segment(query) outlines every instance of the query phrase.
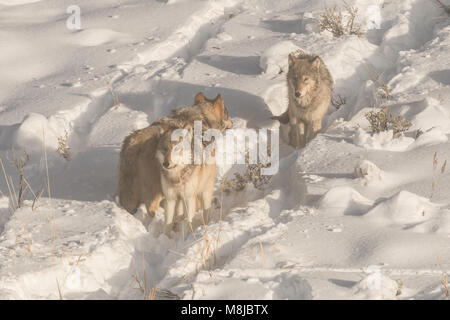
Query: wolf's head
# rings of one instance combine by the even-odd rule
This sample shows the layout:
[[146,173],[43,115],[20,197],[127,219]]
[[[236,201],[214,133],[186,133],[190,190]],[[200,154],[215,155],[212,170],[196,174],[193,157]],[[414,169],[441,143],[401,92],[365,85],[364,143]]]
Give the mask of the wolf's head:
[[170,171],[174,173],[182,169],[191,163],[192,141],[192,127],[189,125],[182,128],[170,128],[166,130],[161,129],[160,138],[157,147],[155,156],[163,171]]
[[288,81],[295,96],[295,99],[300,103],[305,100],[309,96],[316,90],[319,80],[320,71],[321,63],[321,59],[317,56],[313,56],[295,57],[295,55],[291,53],[289,56],[289,72]]
[[228,115],[228,111],[224,104],[222,96],[219,94],[216,98],[212,100],[205,97],[201,91],[195,96],[194,103],[194,107],[200,107],[204,116],[205,120],[210,128],[222,130],[228,129],[232,127],[232,122]]

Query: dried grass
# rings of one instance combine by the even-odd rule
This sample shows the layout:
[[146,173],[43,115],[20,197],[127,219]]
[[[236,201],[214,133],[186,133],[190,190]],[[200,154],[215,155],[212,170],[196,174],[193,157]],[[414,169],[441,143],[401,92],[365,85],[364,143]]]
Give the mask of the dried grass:
[[346,35],[356,35],[359,37],[365,33],[362,30],[361,26],[357,21],[358,12],[358,8],[350,6],[343,0],[343,5],[344,11],[336,6],[329,8],[325,6],[325,11],[321,15],[319,21],[319,27],[321,31],[328,31],[332,33],[334,37],[340,37]]
[[371,111],[366,113],[365,116],[369,123],[373,133],[378,133],[391,130],[393,131],[393,138],[398,138],[412,126],[412,123],[407,120],[401,115],[394,115],[390,113],[387,107],[383,107],[380,111]]

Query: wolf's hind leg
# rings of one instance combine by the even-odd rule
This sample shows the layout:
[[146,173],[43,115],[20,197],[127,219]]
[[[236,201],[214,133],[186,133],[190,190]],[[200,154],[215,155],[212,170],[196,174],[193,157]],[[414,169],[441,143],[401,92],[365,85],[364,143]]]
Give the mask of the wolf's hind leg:
[[322,127],[322,121],[320,120],[314,120],[306,125],[306,143],[310,141],[315,138],[315,137],[320,131]]
[[127,199],[123,199],[119,197],[119,202],[120,204],[125,210],[134,215],[136,213],[140,203],[139,202],[138,198]]
[[176,215],[175,220],[177,221],[181,221],[183,218],[185,213],[186,207],[185,202],[184,204],[184,199],[179,198],[177,201],[176,208]]
[[195,195],[187,198],[185,200],[187,208],[187,219],[189,223],[192,223],[193,217],[195,216],[196,208],[196,197]]
[[304,147],[306,143],[305,130],[305,126],[303,122],[300,122],[295,125],[291,125],[290,138],[290,145],[294,147],[295,148],[302,148]]
[[291,123],[290,127],[289,136],[289,145],[290,145],[295,148],[298,146],[299,142],[299,136],[298,129],[298,125],[292,125]]
[[322,119],[318,120],[316,120],[312,122],[312,129],[314,133],[314,135],[316,135],[321,131],[322,127]]
[[204,220],[205,224],[209,223],[211,212],[211,207],[213,196],[213,192],[214,190],[212,185],[211,188],[203,193],[201,198],[202,202],[203,211],[202,212]]
[[155,196],[154,195],[153,199],[149,200],[146,201],[146,204],[147,212],[150,217],[154,217],[157,210],[159,209],[161,200],[163,199],[163,195],[161,194],[159,194]]
[[138,187],[135,185],[126,188],[126,187],[119,185],[119,189],[117,193],[119,198],[119,204],[126,210],[131,214],[135,214],[141,202],[141,199]]

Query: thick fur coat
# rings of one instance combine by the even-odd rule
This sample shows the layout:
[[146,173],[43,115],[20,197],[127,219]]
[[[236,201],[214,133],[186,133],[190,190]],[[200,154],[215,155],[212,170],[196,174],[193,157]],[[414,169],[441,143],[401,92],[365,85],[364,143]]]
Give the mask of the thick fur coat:
[[322,129],[322,120],[327,111],[332,98],[333,84],[333,79],[328,69],[320,57],[316,55],[312,55],[301,52],[296,55],[292,53],[289,56],[289,70],[287,75],[288,97],[289,102],[287,111],[279,117],[274,117],[284,123],[289,123],[289,144],[295,148],[302,148]]

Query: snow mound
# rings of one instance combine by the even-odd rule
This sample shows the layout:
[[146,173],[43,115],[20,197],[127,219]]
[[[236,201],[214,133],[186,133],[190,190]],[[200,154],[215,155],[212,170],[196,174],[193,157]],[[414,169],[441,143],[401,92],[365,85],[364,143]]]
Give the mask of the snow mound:
[[274,45],[269,48],[261,55],[260,60],[260,66],[266,74],[275,75],[279,74],[283,72],[286,73],[288,70],[288,55],[292,52],[302,49],[289,41],[283,41]]
[[419,136],[416,140],[409,148],[409,149],[413,149],[422,146],[433,145],[441,143],[444,143],[448,141],[448,137],[446,135],[443,131],[441,127],[433,127],[425,132]]
[[[59,299],[58,286],[64,298],[70,298],[73,293],[80,298],[95,292],[110,296],[117,294],[116,290],[130,281],[130,275],[126,272],[132,262],[138,238],[147,236],[146,230],[135,218],[109,201],[93,203],[59,200],[45,203],[46,199],[42,199],[39,207],[33,212],[29,203],[15,212],[10,221],[6,224],[4,232],[0,238],[0,260],[4,262],[0,268],[0,299]],[[121,272],[125,274],[122,278]]]
[[387,276],[381,273],[379,269],[375,269],[371,272],[355,285],[355,298],[360,299],[384,300],[389,299],[389,300],[396,299],[399,294],[401,294],[401,288],[398,282],[391,279]]
[[142,112],[132,110],[122,105],[120,105],[111,109],[102,116],[93,126],[89,135],[88,142],[89,146],[95,147],[99,147],[113,145],[120,145],[128,134],[135,130],[141,129],[148,126],[147,115]]
[[280,275],[278,280],[279,284],[275,289],[273,298],[280,300],[305,300],[313,298],[311,285],[305,280],[296,275],[286,273]]
[[286,83],[284,81],[271,86],[266,90],[263,96],[265,102],[269,108],[273,115],[277,116],[282,114],[286,111],[288,104],[288,92]]
[[370,218],[385,224],[414,224],[426,221],[436,213],[438,208],[427,199],[416,195],[407,191],[401,191],[379,204],[373,209],[367,213],[366,217]]
[[409,137],[401,136],[397,138],[393,138],[393,134],[392,130],[380,132],[375,134],[371,135],[365,131],[360,127],[356,132],[353,140],[355,144],[362,147],[367,149],[378,150],[391,151],[395,151],[399,152],[407,150],[410,146],[415,140]]
[[187,297],[195,299],[225,300],[232,299],[253,299],[304,300],[313,299],[312,288],[309,283],[294,272],[287,272],[279,273],[278,271],[258,269],[249,272],[245,270],[234,269],[218,271],[214,278],[214,282],[211,286],[210,273],[203,271],[198,274],[191,290],[187,291]]
[[25,117],[25,118],[16,131],[13,145],[17,148],[24,150],[29,153],[38,152],[42,152],[44,140],[44,134],[45,136],[45,143],[46,147],[51,149],[56,150],[58,146],[58,138],[64,134],[64,126],[61,126],[60,119],[53,117],[47,118],[41,114],[31,113]]
[[319,200],[319,208],[325,211],[330,212],[337,215],[359,215],[367,212],[373,204],[372,200],[366,198],[352,188],[345,186],[335,187],[326,192],[324,196]]
[[356,61],[361,62],[371,57],[375,52],[378,46],[371,44],[366,38],[351,37],[347,37],[344,39],[336,42],[326,43],[321,56],[330,72],[332,75],[335,82],[335,88],[337,92],[345,93],[346,95],[361,86],[361,77],[349,78],[349,75],[362,72],[357,69],[358,64],[355,64]]
[[450,114],[447,108],[445,108],[438,100],[429,97],[424,100],[425,105],[424,109],[413,117],[412,117],[411,121],[413,125],[412,129],[419,129],[423,131],[427,130],[434,127],[440,127],[444,133],[449,134],[450,132]]
[[24,4],[38,2],[42,0],[0,0],[0,5],[4,5],[11,6],[20,5]]
[[147,64],[153,61],[164,60],[176,54],[181,54],[187,59],[191,53],[187,49],[189,45],[202,39],[206,40],[209,38],[213,28],[214,22],[225,14],[227,8],[231,7],[236,4],[236,0],[222,0],[220,1],[209,2],[202,10],[200,10],[178,29],[165,40],[160,42],[155,45],[138,52],[138,60],[135,59],[130,63],[135,64]]
[[382,170],[378,168],[375,164],[367,160],[363,160],[355,169],[355,176],[364,180],[366,184],[378,183],[382,181],[384,177],[384,174]]
[[129,36],[125,34],[108,29],[97,28],[93,29],[89,29],[81,30],[75,33],[69,38],[72,43],[80,46],[87,47],[97,46],[103,44],[115,42],[119,43],[129,38]]
[[6,223],[9,219],[10,215],[9,206],[9,199],[6,197],[0,197],[0,235],[3,230],[3,228]]

